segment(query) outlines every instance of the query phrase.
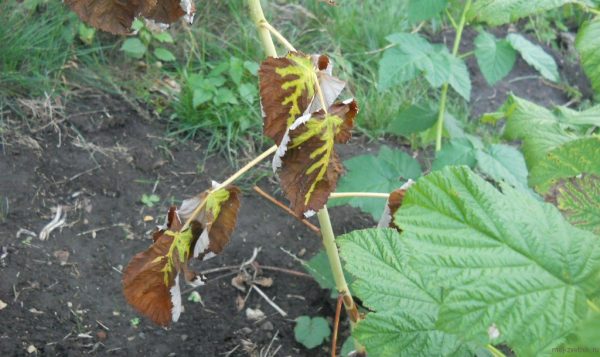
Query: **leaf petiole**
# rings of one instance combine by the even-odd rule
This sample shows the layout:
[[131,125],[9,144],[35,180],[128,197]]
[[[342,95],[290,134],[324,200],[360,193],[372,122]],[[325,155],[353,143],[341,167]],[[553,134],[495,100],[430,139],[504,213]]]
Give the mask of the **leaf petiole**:
[[293,52],[297,52],[297,51],[293,45],[276,29],[269,23],[265,20],[261,20],[263,21],[260,21],[260,26],[269,30],[271,34],[277,38],[279,42],[285,46],[289,51]]
[[385,199],[389,198],[389,193],[385,193],[365,192],[338,192],[336,193],[331,193],[330,195],[330,199],[347,198],[355,197],[372,198],[385,198]]
[[486,347],[492,354],[493,357],[506,357],[504,353],[493,346],[494,345],[488,344]]

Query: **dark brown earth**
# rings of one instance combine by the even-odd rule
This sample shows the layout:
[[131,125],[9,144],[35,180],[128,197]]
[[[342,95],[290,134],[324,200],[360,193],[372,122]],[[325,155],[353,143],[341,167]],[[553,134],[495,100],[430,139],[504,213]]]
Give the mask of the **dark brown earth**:
[[[41,104],[20,103],[32,120],[24,122],[8,111],[2,113],[5,131],[1,132],[0,173],[0,248],[8,253],[0,262],[0,299],[8,305],[0,311],[0,356],[26,356],[31,345],[43,356],[115,355],[120,356],[259,356],[260,351],[280,349],[276,356],[325,356],[330,352],[327,346],[306,351],[293,337],[294,318],[303,315],[332,317],[334,302],[312,279],[278,271],[263,270],[262,274],[274,280],[273,286],[263,289],[289,316],[283,318],[254,291],[244,306],[263,310],[268,318],[258,323],[248,320],[244,312],[236,310],[236,298],[244,295],[229,283],[233,276],[226,270],[209,274],[209,284],[197,289],[205,305],[187,301],[188,293],[184,294],[185,311],[179,322],[165,330],[142,318],[136,327],[131,321],[139,315],[126,304],[121,291],[121,271],[131,257],[149,246],[149,234],[157,223],[161,223],[168,206],[207,188],[211,179],[223,179],[236,170],[220,156],[207,157],[201,141],[183,143],[163,138],[166,126],[160,121],[145,119],[123,99],[82,91],[64,100],[64,111],[56,101],[50,117],[48,109],[35,111]],[[249,180],[242,183],[244,195],[237,229],[223,254],[195,268],[203,270],[240,264],[251,256],[254,248],[262,248],[255,261],[262,265],[302,271],[301,265],[281,249],[298,254],[306,250],[305,259],[315,254],[322,244],[314,233],[251,191]],[[565,104],[568,100],[563,91],[540,80],[534,71],[520,60],[512,74],[494,88],[487,86],[470,58],[469,65],[473,78],[473,119],[484,112],[497,110],[509,91],[542,104]],[[335,208],[331,213],[337,234],[373,224],[370,219],[352,208]],[[39,232],[54,216],[53,209],[60,205],[67,211],[66,224],[43,241],[22,231]],[[140,201],[141,195],[155,192],[162,199],[157,206],[148,209]],[[365,149],[360,139],[352,139],[357,145],[341,149],[345,159]],[[259,182],[262,188],[272,193],[277,191],[274,181],[264,178]],[[68,259],[62,264],[57,256],[65,256],[68,251]],[[146,215],[154,217],[152,222],[143,222]],[[348,336],[345,324],[341,335]],[[261,169],[269,172],[267,163]]]
[[[197,174],[197,165],[202,163],[205,155],[201,144],[168,142],[160,138],[165,132],[164,125],[144,120],[122,100],[100,95],[84,96],[67,103],[63,122],[34,133],[27,130],[14,131],[5,138],[0,164],[0,194],[7,209],[0,227],[0,246],[7,248],[8,254],[0,268],[0,299],[9,305],[0,314],[0,356],[27,355],[26,349],[33,344],[41,355],[79,356],[84,353],[155,356],[180,355],[216,356],[238,347],[232,356],[250,355],[245,351],[265,349],[276,335],[271,351],[281,346],[278,355],[323,355],[327,349],[308,351],[295,342],[293,336],[294,318],[303,315],[332,317],[334,310],[329,294],[310,278],[266,270],[262,274],[275,280],[272,287],[262,289],[289,315],[284,319],[255,292],[249,296],[245,307],[260,308],[268,317],[258,324],[248,320],[244,312],[236,310],[236,297],[245,296],[230,284],[232,276],[229,270],[209,274],[210,283],[198,289],[205,306],[185,300],[186,310],[179,322],[168,329],[159,328],[143,318],[137,327],[132,326],[131,319],[139,316],[126,303],[121,291],[121,271],[134,254],[147,248],[150,242],[149,233],[158,222],[162,224],[168,205],[208,188],[211,179],[223,179],[235,171],[228,162],[218,157],[207,158],[202,174]],[[237,229],[225,253],[195,268],[205,270],[225,265],[238,265],[252,256],[254,248],[262,248],[256,260],[258,264],[302,271],[301,265],[281,249],[297,254],[306,250],[305,259],[320,249],[320,240],[312,231],[251,191],[246,183]],[[349,207],[332,211],[337,232],[341,233],[373,223]],[[53,217],[53,209],[60,204],[67,213],[66,225],[44,241],[18,232],[23,229],[39,232]],[[152,208],[144,207],[140,201],[142,194],[151,194],[154,188],[162,203]],[[267,191],[274,192],[276,186],[264,179],[259,184]],[[63,266],[55,255],[63,250],[70,255]],[[155,220],[145,224],[142,218],[148,214]]]

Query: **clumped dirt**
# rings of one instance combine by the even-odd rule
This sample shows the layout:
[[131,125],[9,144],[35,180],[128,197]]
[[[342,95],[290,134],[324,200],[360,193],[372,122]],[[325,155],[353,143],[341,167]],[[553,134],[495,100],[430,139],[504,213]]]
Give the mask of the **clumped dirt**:
[[[5,130],[2,134],[0,163],[0,300],[8,305],[0,310],[0,356],[27,356],[34,351],[43,356],[113,355],[118,356],[254,356],[278,349],[277,356],[325,356],[330,353],[327,345],[308,351],[296,342],[293,335],[294,318],[303,315],[333,317],[335,301],[310,278],[279,271],[263,270],[261,274],[274,280],[273,285],[262,290],[289,315],[282,317],[255,292],[248,296],[245,307],[263,310],[267,318],[257,323],[247,319],[244,311],[236,309],[236,299],[245,295],[231,285],[231,272],[224,270],[208,274],[209,284],[198,288],[203,304],[187,301],[190,291],[184,294],[185,311],[178,322],[168,329],[158,327],[142,317],[136,325],[137,313],[127,305],[121,291],[121,271],[134,254],[147,248],[150,243],[150,233],[156,224],[162,223],[168,206],[207,188],[211,179],[223,179],[234,171],[229,162],[218,156],[208,157],[201,141],[182,143],[164,138],[165,126],[161,122],[144,119],[123,100],[105,95],[86,92],[74,95],[61,109],[60,105],[36,112],[26,105],[36,125],[27,126],[13,118],[10,112],[3,113]],[[230,244],[221,255],[196,267],[199,271],[241,264],[252,255],[254,248],[262,248],[256,259],[257,264],[302,272],[300,264],[283,250],[309,258],[322,247],[319,238],[303,225],[251,191],[246,183],[237,227]],[[493,88],[489,87],[470,59],[469,66],[473,76],[472,117],[497,109],[510,91],[541,104],[563,104],[569,100],[562,91],[540,80],[536,72],[519,60],[513,74]],[[332,220],[338,234],[373,225],[371,219],[350,207],[331,209]],[[52,219],[59,205],[66,213],[66,222],[43,242],[35,235]],[[355,145],[341,148],[343,158],[372,149],[375,145],[364,146],[359,139],[352,139]],[[162,198],[155,207],[146,207],[140,201],[142,195],[152,193]],[[273,180],[263,178],[259,185],[283,201]],[[348,336],[347,325],[342,325],[342,337]],[[152,220],[145,223],[144,216],[153,216]],[[469,43],[475,34],[468,32]]]

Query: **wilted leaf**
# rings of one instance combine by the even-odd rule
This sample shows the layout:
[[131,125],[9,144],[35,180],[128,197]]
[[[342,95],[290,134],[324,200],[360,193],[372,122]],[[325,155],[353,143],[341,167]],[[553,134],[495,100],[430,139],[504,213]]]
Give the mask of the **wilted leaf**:
[[350,139],[354,118],[359,110],[355,100],[349,100],[342,103],[337,103],[330,107],[327,113],[323,111],[305,115],[296,120],[288,129],[273,160],[273,170],[279,173],[282,189],[291,203],[292,210],[298,215],[310,216],[322,208],[327,201],[330,193],[334,191],[339,177],[343,173],[343,168],[334,147],[334,143],[345,143]]
[[[181,224],[173,206],[169,211],[167,228],[156,231],[154,235],[154,243],[145,251],[134,256],[125,269],[123,275],[123,286],[125,297],[130,305],[159,325],[168,325],[173,321],[177,321],[182,310],[181,298],[179,286],[179,275],[182,270],[188,279],[194,280],[195,274],[187,270],[187,261],[190,255],[190,247],[194,238],[191,228],[184,232],[180,232]],[[200,284],[202,280],[200,278],[195,284]]]
[[329,60],[326,56],[311,56],[296,52],[291,52],[287,56],[279,58],[270,57],[262,63],[259,70],[260,92],[261,102],[264,115],[264,133],[279,145],[288,127],[292,125],[296,119],[303,115],[312,113],[311,109],[320,110],[320,102],[314,102],[316,92],[315,85],[319,80],[326,102],[326,106],[330,106],[337,97],[345,84],[331,76],[331,66]]
[[191,22],[195,11],[195,7],[192,0],[136,0],[132,1],[112,0],[105,0],[101,1],[93,0],[65,0],[64,2],[85,22],[96,28],[115,34],[129,34],[135,17],[140,16],[160,23],[169,24],[174,22],[186,15],[186,20]]
[[383,213],[378,223],[378,228],[388,228],[399,229],[395,223],[393,218],[396,212],[400,207],[404,198],[406,191],[416,182],[410,179],[399,188],[391,192],[386,202]]
[[[222,252],[225,246],[229,243],[230,237],[235,227],[240,204],[240,190],[234,186],[229,186],[210,193],[205,192],[200,195],[190,199],[184,200],[178,213],[182,218],[187,220],[198,206],[205,201],[204,206],[195,221],[199,226],[201,233],[193,248],[193,257],[206,260]],[[213,186],[218,185],[213,182]]]

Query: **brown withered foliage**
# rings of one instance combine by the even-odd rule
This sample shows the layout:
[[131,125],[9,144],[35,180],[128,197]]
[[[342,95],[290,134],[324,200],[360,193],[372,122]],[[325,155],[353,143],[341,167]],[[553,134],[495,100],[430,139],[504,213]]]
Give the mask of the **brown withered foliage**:
[[261,63],[259,70],[259,84],[261,103],[264,114],[264,134],[279,144],[286,130],[298,117],[302,116],[314,97],[314,71],[311,57],[299,52],[293,52],[284,57],[276,58],[270,57]]
[[171,207],[168,216],[168,223],[166,229],[160,229],[153,236],[154,242],[146,251],[139,253],[133,257],[123,273],[123,283],[124,294],[128,303],[141,313],[159,325],[165,326],[171,323],[173,319],[172,309],[174,308],[172,301],[171,289],[175,284],[175,279],[182,265],[178,257],[174,261],[176,265],[167,276],[165,280],[164,266],[169,263],[166,256],[175,237],[165,234],[167,229],[177,231],[181,228],[181,224],[175,212],[175,207]]
[[408,180],[404,185],[390,193],[383,213],[378,225],[379,228],[392,228],[397,230],[401,232],[401,229],[395,224],[394,220],[394,216],[397,211],[401,206],[405,195],[407,190],[414,184],[414,180]]
[[86,23],[96,28],[115,34],[127,34],[131,32],[131,26],[134,19],[139,16],[161,23],[170,24],[176,21],[180,18],[186,15],[191,16],[195,10],[193,6],[193,1],[188,3],[185,9],[179,0],[64,0],[65,3]]
[[298,215],[309,216],[321,209],[326,203],[331,192],[335,190],[339,178],[343,172],[343,167],[334,147],[334,143],[346,143],[350,138],[354,119],[358,111],[358,107],[355,101],[351,100],[343,103],[337,103],[331,106],[327,114],[322,110],[318,112],[299,118],[289,129],[281,145],[286,147],[279,154],[283,153],[282,157],[274,159],[274,169],[281,165],[279,172],[282,188],[286,196],[290,201],[292,210]]
[[325,106],[329,107],[337,98],[345,86],[345,82],[332,76],[332,65],[328,57],[324,55],[308,55],[298,52],[290,52],[287,56],[279,58],[269,57],[261,64],[259,71],[260,93],[262,107],[264,114],[264,134],[272,139],[279,145],[287,129],[299,117],[322,109],[322,105],[316,94],[316,84],[319,83],[325,100]]
[[[229,186],[223,189],[227,192],[227,197],[222,201],[216,200],[219,207],[219,211],[216,217],[208,205],[204,207],[194,222],[199,232],[199,237],[194,243],[193,257],[205,260],[213,256],[222,252],[225,246],[229,243],[231,235],[234,231],[240,206],[241,191],[236,186]],[[208,190],[199,195],[189,200],[183,202],[180,213],[183,219],[187,219],[195,208],[208,197]]]

